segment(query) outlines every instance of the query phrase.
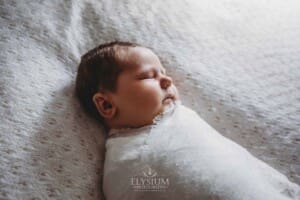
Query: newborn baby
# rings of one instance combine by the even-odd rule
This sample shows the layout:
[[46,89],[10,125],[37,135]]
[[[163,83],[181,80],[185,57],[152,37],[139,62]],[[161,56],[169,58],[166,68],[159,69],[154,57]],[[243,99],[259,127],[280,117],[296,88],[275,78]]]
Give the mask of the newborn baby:
[[284,200],[300,198],[300,190],[298,185],[291,182],[285,176],[268,165],[250,154],[247,150],[234,142],[224,137],[204,121],[193,111],[182,104],[179,98],[178,92],[171,79],[167,74],[158,57],[149,49],[136,44],[125,42],[114,42],[101,45],[84,55],[79,66],[76,82],[76,90],[78,98],[85,110],[104,125],[107,135],[103,183],[103,190],[107,200],[146,199],[206,200],[210,199],[231,200]]

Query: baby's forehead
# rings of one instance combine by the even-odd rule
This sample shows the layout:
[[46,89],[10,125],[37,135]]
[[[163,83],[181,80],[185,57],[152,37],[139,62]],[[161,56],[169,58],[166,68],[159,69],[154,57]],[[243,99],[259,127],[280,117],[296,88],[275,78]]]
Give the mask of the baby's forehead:
[[154,52],[147,48],[143,47],[131,47],[125,50],[124,48],[121,53],[118,60],[119,64],[125,68],[125,69],[132,70],[138,70],[142,67],[159,66],[161,66],[161,63],[158,57]]

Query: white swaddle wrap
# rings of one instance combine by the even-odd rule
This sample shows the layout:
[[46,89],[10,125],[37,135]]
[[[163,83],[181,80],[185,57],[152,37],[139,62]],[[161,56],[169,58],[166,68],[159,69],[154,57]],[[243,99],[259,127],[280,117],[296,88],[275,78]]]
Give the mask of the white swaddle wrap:
[[192,110],[184,106],[180,102],[176,102],[164,113],[156,117],[154,124],[135,129],[111,130],[109,134],[113,136],[106,141],[106,151],[104,171],[103,189],[107,200],[128,199],[176,199],[180,200],[185,199],[202,200],[211,199],[234,200],[278,200],[299,199],[300,193],[299,186],[291,182],[282,174],[260,160],[251,155],[247,150],[234,142],[224,137],[204,121]]

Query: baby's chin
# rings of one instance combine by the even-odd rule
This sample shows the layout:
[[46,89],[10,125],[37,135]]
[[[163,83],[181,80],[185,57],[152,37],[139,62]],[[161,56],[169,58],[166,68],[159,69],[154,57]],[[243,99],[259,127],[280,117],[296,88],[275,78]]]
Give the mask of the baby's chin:
[[158,121],[159,121],[162,116],[167,113],[174,109],[176,102],[175,100],[171,100],[173,101],[166,102],[162,104],[162,107],[160,111],[156,114],[152,120],[152,124],[153,122],[154,124]]
[[161,113],[163,113],[174,107],[174,106],[176,102],[177,101],[172,99],[168,99],[164,101],[163,104],[163,108]]

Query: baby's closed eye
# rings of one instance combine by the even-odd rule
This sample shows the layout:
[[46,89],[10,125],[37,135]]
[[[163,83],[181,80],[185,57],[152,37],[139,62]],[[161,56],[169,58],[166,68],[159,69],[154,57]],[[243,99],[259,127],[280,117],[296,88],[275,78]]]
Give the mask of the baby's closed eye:
[[[155,70],[151,71],[153,70],[145,72],[144,72],[138,75],[138,79],[142,80],[145,79],[152,79],[157,77],[158,76],[158,72]],[[166,74],[165,70],[160,70],[160,72],[161,74],[166,75]]]
[[138,74],[138,79],[142,80],[145,79],[149,79],[156,78],[157,74],[158,73],[152,72],[147,72],[143,73],[139,75]]

